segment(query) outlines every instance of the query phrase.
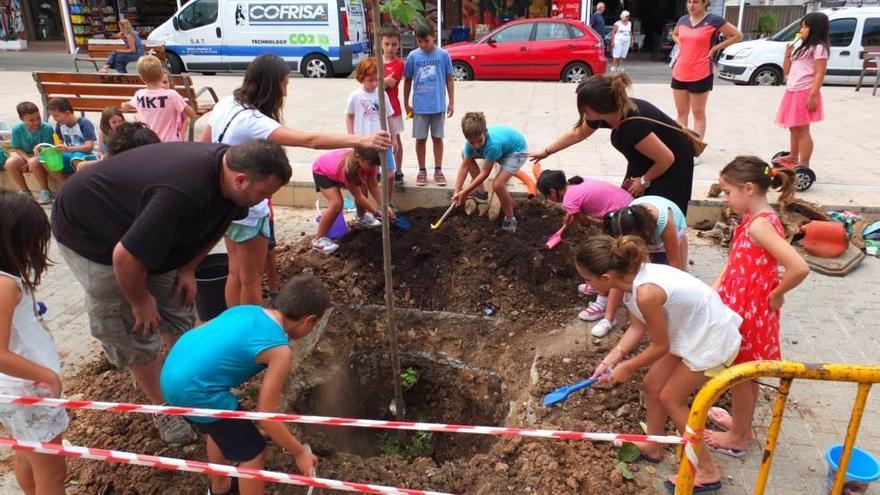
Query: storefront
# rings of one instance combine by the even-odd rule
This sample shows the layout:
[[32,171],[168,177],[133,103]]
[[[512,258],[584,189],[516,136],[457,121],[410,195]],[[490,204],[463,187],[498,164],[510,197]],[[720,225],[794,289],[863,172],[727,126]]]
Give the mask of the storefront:
[[13,48],[9,44],[15,42],[19,43],[20,48],[26,48],[27,41],[54,41],[63,40],[64,36],[59,0],[0,0],[0,38],[4,43],[4,48]]
[[581,0],[452,0],[443,3],[442,32],[444,42],[452,42],[473,40],[481,37],[502,24],[517,19],[543,17],[560,17],[583,20],[583,5]]
[[85,46],[89,38],[98,39],[110,39],[118,36],[119,30],[119,20],[124,19],[129,20],[140,36],[145,39],[152,30],[170,18],[178,9],[178,0],[59,0],[68,2],[67,28],[72,35],[72,44],[76,46]]

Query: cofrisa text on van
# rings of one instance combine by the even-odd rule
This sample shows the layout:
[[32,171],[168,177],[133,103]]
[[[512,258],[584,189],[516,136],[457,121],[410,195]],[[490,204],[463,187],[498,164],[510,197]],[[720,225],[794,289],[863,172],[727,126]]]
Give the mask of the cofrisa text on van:
[[308,4],[250,4],[248,9],[249,25],[300,25],[304,22],[316,22],[327,23],[328,19],[327,4],[321,3],[312,3]]

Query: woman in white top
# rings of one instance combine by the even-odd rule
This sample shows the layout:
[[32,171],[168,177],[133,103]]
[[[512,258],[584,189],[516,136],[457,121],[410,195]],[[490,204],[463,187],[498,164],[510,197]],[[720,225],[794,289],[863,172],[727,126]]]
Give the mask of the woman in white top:
[[634,43],[632,29],[632,24],[629,11],[625,10],[620,13],[620,20],[614,23],[610,39],[611,39],[612,63],[611,71],[625,71],[625,68],[621,65],[621,61],[626,59],[628,52]]
[[[646,263],[648,251],[640,238],[628,235],[618,239],[607,236],[596,236],[582,244],[576,255],[576,266],[579,274],[600,292],[616,289],[624,291],[624,302],[631,314],[631,325],[618,344],[598,365],[593,376],[602,376],[601,382],[624,383],[639,369],[649,367],[644,379],[647,415],[647,434],[663,435],[668,417],[680,432],[684,432],[689,414],[688,397],[708,380],[730,365],[738,354],[741,338],[738,329],[743,319],[723,304],[717,292],[706,284],[685,272],[666,265]],[[721,473],[703,446],[699,451],[699,462],[695,479],[695,488],[699,491],[721,488]],[[643,459],[658,463],[663,453],[661,444],[637,442]],[[623,359],[638,348],[646,333],[649,337],[649,345],[633,358]],[[674,489],[675,478],[666,481],[668,487]]]
[[[324,149],[363,147],[383,150],[392,147],[389,133],[382,131],[366,136],[299,131],[281,125],[282,110],[287,91],[290,67],[285,61],[276,55],[264,54],[249,63],[242,85],[233,94],[219,101],[214,108],[208,123],[202,133],[200,141],[237,145],[253,139],[264,139],[280,145]],[[268,200],[250,208],[247,218],[232,223],[225,237],[229,263],[229,273],[225,290],[226,305],[230,307],[242,304],[263,304],[261,281],[267,261],[270,232],[269,225],[270,210]]]

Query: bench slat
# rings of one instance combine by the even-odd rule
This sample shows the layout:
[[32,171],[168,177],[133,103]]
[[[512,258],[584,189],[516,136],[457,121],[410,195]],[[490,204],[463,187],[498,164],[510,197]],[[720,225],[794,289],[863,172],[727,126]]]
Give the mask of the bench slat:
[[[134,95],[136,91],[144,87],[142,83],[136,85],[86,84],[58,83],[43,83],[41,85],[44,91],[53,97],[66,95],[93,96],[109,96],[130,97]],[[178,86],[172,88],[186,100],[189,94],[184,87]]]
[[[71,83],[94,84],[144,85],[139,75],[134,74],[115,74],[93,73],[79,73],[41,72],[33,72],[34,78],[40,83]],[[192,85],[191,77],[183,75],[171,75],[171,83],[175,86],[185,86],[187,81]]]

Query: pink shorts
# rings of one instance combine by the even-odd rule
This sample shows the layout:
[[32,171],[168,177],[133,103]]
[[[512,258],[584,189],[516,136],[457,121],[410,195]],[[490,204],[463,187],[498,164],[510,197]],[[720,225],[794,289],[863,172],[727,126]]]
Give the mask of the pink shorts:
[[813,122],[817,122],[824,119],[821,93],[818,94],[818,102],[816,108],[812,111],[808,111],[807,104],[809,97],[810,89],[798,91],[785,91],[784,96],[780,104],[775,121],[781,127],[786,128],[806,126]]

